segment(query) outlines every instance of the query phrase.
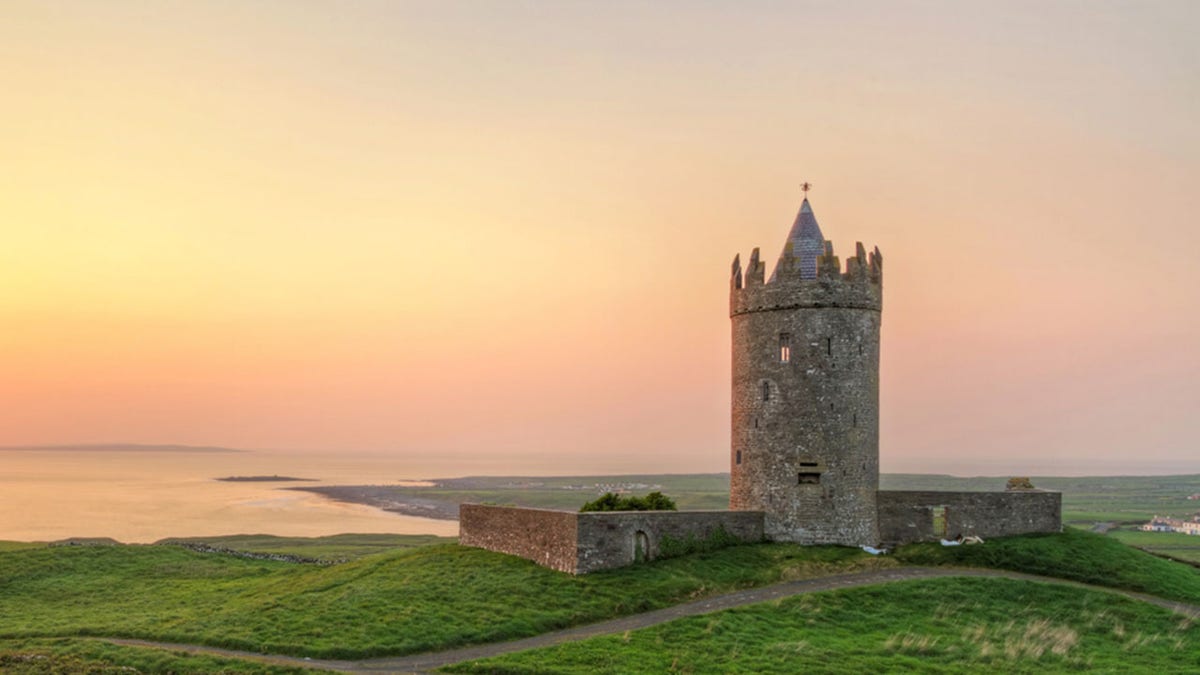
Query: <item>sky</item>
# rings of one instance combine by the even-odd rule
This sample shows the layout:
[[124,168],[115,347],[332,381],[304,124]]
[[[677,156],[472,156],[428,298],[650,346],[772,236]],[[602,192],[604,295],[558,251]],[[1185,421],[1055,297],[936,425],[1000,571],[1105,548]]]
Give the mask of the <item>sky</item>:
[[0,445],[106,442],[173,443],[444,458],[462,473],[693,472],[729,469],[729,263],[759,246],[772,266],[798,208],[804,180],[823,231],[843,256],[860,240],[886,257],[881,374],[882,470],[999,475],[1200,472],[1200,233],[1200,40],[1200,4],[1192,2],[264,2],[10,2],[0,14]]

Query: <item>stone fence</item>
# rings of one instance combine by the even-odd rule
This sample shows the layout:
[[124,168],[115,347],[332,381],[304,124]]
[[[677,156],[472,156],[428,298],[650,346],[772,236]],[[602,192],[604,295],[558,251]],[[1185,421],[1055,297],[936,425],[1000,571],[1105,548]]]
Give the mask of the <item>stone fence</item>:
[[952,538],[959,534],[985,538],[1037,532],[1061,532],[1061,493],[1037,490],[1014,490],[1002,492],[881,491],[877,495],[878,521],[881,541],[889,545]]
[[555,570],[576,574],[620,567],[659,556],[664,536],[680,541],[707,539],[720,529],[740,541],[757,542],[763,540],[763,513],[748,511],[645,511],[579,512],[541,509],[463,504],[460,508],[460,544],[519,556]]

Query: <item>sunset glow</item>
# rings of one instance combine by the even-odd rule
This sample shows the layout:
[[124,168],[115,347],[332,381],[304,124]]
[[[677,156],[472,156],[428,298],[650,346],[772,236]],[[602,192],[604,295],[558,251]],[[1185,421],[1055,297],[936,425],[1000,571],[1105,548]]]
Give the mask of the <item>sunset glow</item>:
[[965,3],[627,4],[596,3],[16,2],[0,10],[0,84],[0,445],[118,442],[364,452],[461,461],[459,473],[695,472],[729,469],[729,262],[760,246],[771,269],[801,200],[802,181],[824,231],[844,258],[858,239],[885,255],[881,450],[883,471],[982,474],[1197,472],[1200,407],[1200,189],[1200,4]]

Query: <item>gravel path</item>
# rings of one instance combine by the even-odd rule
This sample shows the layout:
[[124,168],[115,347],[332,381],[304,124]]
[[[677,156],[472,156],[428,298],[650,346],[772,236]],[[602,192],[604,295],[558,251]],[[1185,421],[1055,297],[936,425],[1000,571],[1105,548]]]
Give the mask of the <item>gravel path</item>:
[[789,582],[728,593],[676,606],[507,642],[487,644],[416,655],[359,660],[326,660],[262,654],[203,646],[120,639],[104,639],[110,643],[230,657],[270,664],[311,668],[350,673],[417,673],[456,663],[643,628],[673,620],[808,593],[910,580],[944,577],[982,577],[1005,578],[1073,586],[1106,592],[1153,604],[1187,616],[1200,617],[1200,606],[1167,600],[1153,596],[1047,577],[991,569],[902,567],[883,570],[830,576]]

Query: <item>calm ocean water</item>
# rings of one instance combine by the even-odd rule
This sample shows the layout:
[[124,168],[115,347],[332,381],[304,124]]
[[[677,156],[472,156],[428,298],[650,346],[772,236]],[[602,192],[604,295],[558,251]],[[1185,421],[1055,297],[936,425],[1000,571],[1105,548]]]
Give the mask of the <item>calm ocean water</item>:
[[[289,536],[314,536],[349,532],[457,535],[457,523],[399,515],[365,506],[338,503],[311,493],[277,489],[284,486],[311,485],[386,484],[447,473],[415,475],[412,464],[390,456],[259,451],[237,452],[179,452],[83,450],[0,450],[0,540],[50,541],[72,537],[110,537],[126,543],[149,543],[166,537],[264,533]],[[215,477],[273,475],[318,479],[312,483],[220,482]]]

